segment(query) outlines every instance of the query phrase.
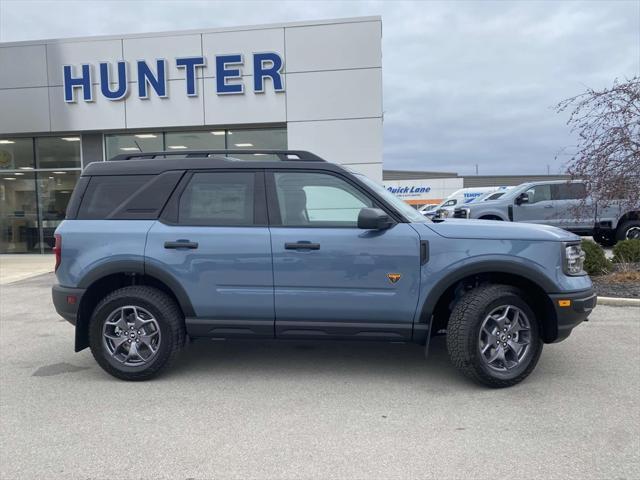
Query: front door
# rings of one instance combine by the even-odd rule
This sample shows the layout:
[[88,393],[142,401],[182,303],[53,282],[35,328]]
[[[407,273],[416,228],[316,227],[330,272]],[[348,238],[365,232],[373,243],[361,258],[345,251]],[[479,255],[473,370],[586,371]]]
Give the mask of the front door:
[[417,232],[408,223],[398,223],[386,230],[378,231],[357,229],[357,217],[363,207],[377,207],[375,200],[344,176],[328,172],[282,172],[267,173],[270,226],[273,255],[276,332],[276,337],[297,337],[393,339],[411,339],[413,316],[416,308],[420,276],[420,241]]
[[557,221],[556,216],[555,203],[551,197],[551,189],[548,183],[543,185],[537,185],[533,186],[525,192],[528,196],[528,203],[514,204],[513,209],[513,221],[519,222],[536,223],[554,225]]
[[263,173],[248,171],[224,171],[214,170],[187,174],[165,208],[161,221],[155,223],[148,234],[145,252],[145,266],[147,273],[174,284],[188,299],[193,311],[186,314],[186,329],[190,336],[251,337],[274,337],[273,279],[270,235],[267,225]]

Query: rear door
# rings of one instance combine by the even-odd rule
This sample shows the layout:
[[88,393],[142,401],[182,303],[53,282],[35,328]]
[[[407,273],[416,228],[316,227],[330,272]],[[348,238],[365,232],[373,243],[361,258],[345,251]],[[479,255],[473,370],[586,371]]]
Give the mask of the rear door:
[[412,322],[417,303],[420,274],[420,240],[416,231],[408,223],[398,223],[386,230],[378,231],[357,229],[357,220],[360,209],[367,207],[380,207],[370,195],[345,176],[333,172],[304,170],[267,173],[267,183],[273,252],[276,328],[276,337],[297,337],[395,339],[411,339]]
[[145,267],[148,274],[170,277],[168,281],[178,285],[190,301],[194,311],[185,319],[188,332],[191,336],[208,336],[273,337],[274,319],[273,284],[270,235],[267,225],[263,172],[243,169],[230,171],[216,170],[191,172],[185,176],[169,201],[160,220],[149,231],[145,253]]
[[570,230],[588,230],[593,228],[595,221],[595,212],[591,200],[586,198],[586,188],[584,184],[579,182],[565,182],[551,185],[551,196],[556,206],[557,218],[557,222],[553,225]]

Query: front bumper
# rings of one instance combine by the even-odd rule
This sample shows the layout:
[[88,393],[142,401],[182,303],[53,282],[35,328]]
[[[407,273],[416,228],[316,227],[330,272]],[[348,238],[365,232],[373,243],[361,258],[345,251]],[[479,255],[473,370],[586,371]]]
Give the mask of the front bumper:
[[81,289],[64,287],[57,284],[52,287],[52,299],[57,313],[72,324],[76,326],[79,306],[85,289]]
[[553,303],[556,315],[557,323],[557,335],[554,342],[558,342],[567,338],[575,327],[586,320],[591,312],[596,307],[597,297],[593,289],[588,289],[583,291],[560,294],[550,294],[549,296]]

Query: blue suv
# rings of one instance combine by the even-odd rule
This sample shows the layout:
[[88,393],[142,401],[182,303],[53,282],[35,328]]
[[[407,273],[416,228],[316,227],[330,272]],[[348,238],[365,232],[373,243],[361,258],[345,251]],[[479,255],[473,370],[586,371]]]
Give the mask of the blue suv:
[[66,219],[56,230],[56,284],[53,288],[53,301],[57,312],[75,326],[75,351],[90,347],[97,362],[109,373],[124,380],[143,380],[155,376],[174,359],[189,338],[324,339],[418,342],[428,348],[430,337],[445,333],[448,351],[455,366],[470,378],[492,387],[507,387],[525,379],[537,364],[544,343],[563,341],[575,326],[586,320],[596,301],[591,282],[582,267],[584,256],[577,236],[555,227],[490,221],[456,220],[433,222],[369,179],[304,151],[226,151],[164,152],[119,156],[107,162],[89,164],[82,174],[69,203]]

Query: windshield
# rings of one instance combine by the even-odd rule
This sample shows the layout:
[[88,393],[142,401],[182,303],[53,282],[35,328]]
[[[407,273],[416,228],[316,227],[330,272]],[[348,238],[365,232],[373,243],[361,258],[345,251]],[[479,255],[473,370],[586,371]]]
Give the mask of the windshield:
[[427,222],[427,218],[415,209],[377,183],[365,176],[360,174],[355,174],[361,181],[373,190],[403,215],[411,222],[419,222],[423,223]]

